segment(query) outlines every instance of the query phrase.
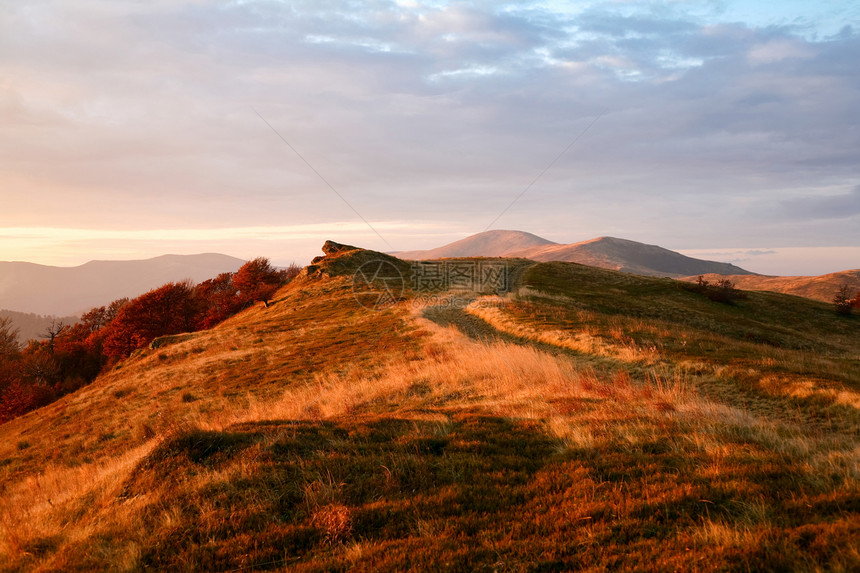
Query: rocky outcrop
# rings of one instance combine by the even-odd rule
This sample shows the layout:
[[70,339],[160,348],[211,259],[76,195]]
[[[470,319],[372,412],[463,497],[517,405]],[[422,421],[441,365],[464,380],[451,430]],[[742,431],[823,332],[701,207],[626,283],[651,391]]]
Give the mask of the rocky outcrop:
[[322,250],[325,255],[329,256],[349,251],[358,250],[358,248],[353,246],[341,244],[330,240],[327,240],[322,247]]

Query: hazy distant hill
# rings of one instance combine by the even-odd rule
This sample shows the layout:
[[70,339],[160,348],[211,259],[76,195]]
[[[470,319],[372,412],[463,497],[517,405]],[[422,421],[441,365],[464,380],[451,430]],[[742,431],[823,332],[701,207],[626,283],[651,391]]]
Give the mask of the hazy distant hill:
[[744,275],[753,273],[731,264],[693,258],[661,247],[613,237],[601,237],[591,240],[572,244],[537,247],[513,252],[508,255],[527,258],[543,262],[556,261],[575,262],[592,266],[649,276],[662,276],[681,277],[694,274],[717,273]]
[[603,237],[582,242],[569,244],[559,244],[526,232],[518,231],[495,230],[477,234],[439,248],[425,251],[411,251],[395,253],[400,259],[428,259],[449,257],[494,256],[521,257],[543,262],[555,261],[572,262],[603,268],[649,276],[681,277],[710,273],[745,275],[752,273],[732,264],[696,259],[661,247],[613,237]]
[[[817,276],[773,276],[751,275],[729,275],[707,274],[703,277],[707,280],[712,281],[726,278],[734,282],[737,287],[744,290],[768,291],[805,297],[825,302],[831,302],[837,290],[843,286],[848,286],[852,295],[860,291],[860,268]],[[697,276],[685,277],[685,280],[695,281]]]
[[93,307],[107,304],[118,298],[136,296],[167,282],[188,279],[197,282],[215,277],[220,273],[236,271],[244,262],[240,259],[220,254],[208,254],[192,255],[166,255],[144,260],[120,261],[92,261],[76,267],[55,267],[22,262],[0,262],[0,308],[21,312],[60,316],[77,314]]
[[54,322],[60,321],[68,325],[74,324],[80,318],[77,316],[68,316],[62,317],[48,316],[44,316],[32,313],[24,313],[6,310],[0,310],[0,318],[6,318],[11,320],[13,327],[18,329],[18,339],[22,345],[26,343],[26,341],[40,338]]
[[512,252],[534,247],[553,246],[558,244],[528,232],[504,230],[492,230],[476,234],[435,249],[397,252],[392,254],[398,258],[411,260],[462,257],[485,256],[505,256]]

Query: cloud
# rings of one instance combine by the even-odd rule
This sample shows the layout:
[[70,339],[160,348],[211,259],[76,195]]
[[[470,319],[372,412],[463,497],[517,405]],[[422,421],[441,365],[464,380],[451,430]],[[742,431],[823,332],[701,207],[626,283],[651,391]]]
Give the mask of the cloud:
[[[0,82],[0,201],[0,226],[61,226],[128,229],[269,227],[342,221],[355,216],[255,114],[257,109],[366,219],[377,221],[420,221],[480,231],[599,114],[605,114],[498,223],[530,230],[546,229],[560,239],[574,228],[586,238],[616,229],[652,242],[720,243],[725,234],[756,244],[764,237],[795,241],[802,215],[851,210],[852,203],[782,204],[784,189],[813,198],[814,188],[857,185],[856,158],[859,150],[860,38],[851,27],[825,38],[791,26],[781,14],[776,26],[744,16],[736,4],[699,2],[473,3],[367,1],[356,5],[332,2],[193,1],[117,2],[34,0],[10,5],[0,16],[0,48],[5,76]],[[805,241],[823,241],[845,230],[808,223]]]
[[779,62],[788,58],[795,58],[808,59],[814,55],[814,51],[805,42],[795,39],[780,39],[767,42],[753,46],[748,53],[748,58],[753,65],[770,64],[770,63]]
[[746,250],[743,254],[750,256],[762,256],[775,254],[778,252],[774,250],[750,249],[751,250]]
[[733,263],[753,272],[768,275],[799,276],[815,276],[843,270],[856,268],[858,259],[860,259],[860,247],[820,246],[818,247],[794,247],[771,249],[763,249],[761,255],[745,258],[736,256],[744,251],[731,249],[717,250],[683,250],[683,254],[694,257]]
[[860,214],[860,185],[857,185],[851,192],[832,195],[814,196],[782,201],[783,208],[790,217],[805,219],[838,219],[855,217]]

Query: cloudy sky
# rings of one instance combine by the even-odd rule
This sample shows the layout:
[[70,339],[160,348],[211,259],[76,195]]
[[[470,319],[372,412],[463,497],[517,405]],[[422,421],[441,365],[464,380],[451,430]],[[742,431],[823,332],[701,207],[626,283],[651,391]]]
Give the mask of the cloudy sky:
[[[735,2],[726,0],[483,2],[405,1],[28,0],[2,3],[0,30],[0,259],[71,265],[94,259],[142,258],[167,253],[221,252],[245,258],[268,255],[275,263],[308,262],[326,238],[387,251],[434,247],[486,229],[521,229],[564,243],[611,235],[738,262],[749,269],[787,274],[824,272],[860,267],[860,9],[856,1]],[[795,253],[767,266],[779,254]]]

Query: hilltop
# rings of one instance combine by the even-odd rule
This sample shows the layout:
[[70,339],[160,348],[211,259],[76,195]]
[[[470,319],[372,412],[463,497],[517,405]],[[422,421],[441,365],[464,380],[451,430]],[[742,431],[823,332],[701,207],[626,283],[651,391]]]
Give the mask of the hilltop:
[[661,247],[613,237],[603,237],[570,244],[559,244],[528,233],[518,231],[495,230],[483,232],[432,250],[394,253],[398,257],[405,259],[431,259],[453,257],[499,256],[524,258],[544,262],[556,261],[571,262],[648,276],[682,277],[710,273],[739,275],[754,274],[732,264],[696,259]]
[[[420,264],[330,241],[321,256],[265,305],[255,306],[206,331],[157,340],[73,394],[0,427],[0,571],[182,570],[186,571],[453,570],[853,570],[860,566],[855,540],[860,536],[857,434],[860,427],[860,319],[837,316],[827,304],[779,294],[751,292],[731,305],[713,302],[677,280],[639,276],[567,262],[542,263],[523,259],[454,259]],[[460,279],[470,271],[480,287],[448,289],[422,279],[438,276]]]
[[517,256],[543,262],[558,261],[573,262],[603,268],[648,276],[680,277],[695,274],[718,273],[743,275],[754,274],[732,264],[692,258],[661,247],[613,237],[602,237],[573,244],[535,247],[520,251],[511,252],[508,256]]
[[482,256],[489,257],[506,256],[513,252],[536,247],[554,246],[558,244],[533,234],[521,231],[501,230],[491,230],[476,234],[440,247],[428,250],[406,251],[391,253],[396,257],[407,260],[432,259],[458,257],[473,257]]

